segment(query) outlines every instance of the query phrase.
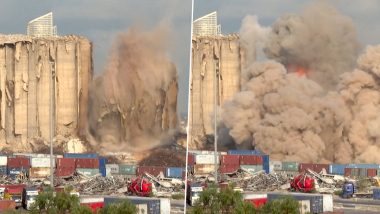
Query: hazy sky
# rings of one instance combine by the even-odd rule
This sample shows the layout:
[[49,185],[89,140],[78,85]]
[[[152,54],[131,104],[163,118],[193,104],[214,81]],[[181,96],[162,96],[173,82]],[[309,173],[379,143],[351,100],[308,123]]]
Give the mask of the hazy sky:
[[[281,15],[287,13],[299,13],[305,5],[313,1],[310,0],[229,0],[194,0],[194,20],[210,12],[217,11],[220,24],[222,29],[222,33],[227,34],[239,31],[242,19],[247,15],[257,15],[259,19],[260,25],[269,26]],[[365,47],[366,44],[380,44],[380,0],[330,0],[331,4],[344,14],[351,17],[356,27],[357,27],[359,39]]]
[[[112,42],[117,33],[126,31],[130,26],[141,24],[147,29],[152,28],[162,21],[169,21],[172,25],[173,35],[171,39],[174,46],[170,53],[172,60],[177,65],[180,86],[178,107],[180,112],[187,112],[189,51],[190,37],[191,0],[67,0],[63,1],[55,0],[1,0],[0,13],[0,33],[6,34],[17,33],[25,33],[27,22],[50,11],[54,12],[54,21],[57,26],[59,35],[72,34],[77,34],[85,36],[92,40],[94,45],[94,64],[96,73],[101,72],[107,60],[107,56]],[[213,11],[217,10],[223,33],[227,34],[239,31],[242,19],[247,15],[258,15],[260,24],[269,26],[281,15],[285,13],[298,13],[309,1],[303,0],[194,0],[194,19]],[[380,0],[335,0],[331,2],[341,11],[352,18],[358,30],[359,38],[363,45],[380,43]]]
[[57,25],[59,35],[75,34],[87,37],[93,42],[94,50],[94,65],[95,73],[100,73],[103,69],[107,61],[107,57],[113,40],[119,32],[124,32],[130,27],[136,25],[142,25],[144,29],[148,30],[154,27],[161,22],[169,22],[173,33],[171,41],[170,57],[176,65],[179,75],[179,83],[180,87],[178,107],[180,112],[187,112],[188,78],[190,46],[191,12],[191,0],[63,0],[1,0],[0,7],[0,34],[26,34],[26,26],[29,21],[46,13],[52,11],[55,25]]

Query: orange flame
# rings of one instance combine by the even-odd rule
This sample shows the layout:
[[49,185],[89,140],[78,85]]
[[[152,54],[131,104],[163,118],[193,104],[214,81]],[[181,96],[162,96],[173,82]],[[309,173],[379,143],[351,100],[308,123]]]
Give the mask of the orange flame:
[[288,65],[287,68],[288,72],[294,73],[293,72],[298,76],[300,77],[307,76],[308,72],[308,69],[304,67],[297,65]]

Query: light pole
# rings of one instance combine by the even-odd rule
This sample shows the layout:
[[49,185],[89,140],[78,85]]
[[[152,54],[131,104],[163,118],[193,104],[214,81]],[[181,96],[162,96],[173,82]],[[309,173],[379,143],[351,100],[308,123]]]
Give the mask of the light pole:
[[51,62],[51,73],[50,88],[49,86],[50,92],[50,112],[49,110],[50,118],[50,131],[49,135],[50,145],[50,183],[52,188],[54,188],[54,168],[53,163],[54,165],[53,156],[53,144],[55,129],[54,131],[55,121],[54,113],[55,99],[55,63],[53,62]]
[[219,67],[218,60],[215,64],[215,68],[214,85],[214,165],[215,163],[214,169],[214,173],[215,181],[217,184],[218,178],[218,168],[217,157],[218,159],[217,150],[217,142],[218,138],[217,129],[217,114],[218,88],[218,83],[219,81],[217,80],[218,76],[218,65]]

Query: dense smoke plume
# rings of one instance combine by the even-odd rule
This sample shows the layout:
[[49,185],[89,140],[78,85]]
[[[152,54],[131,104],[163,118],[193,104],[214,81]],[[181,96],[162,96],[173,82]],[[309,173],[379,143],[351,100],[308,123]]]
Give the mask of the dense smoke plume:
[[[361,162],[380,162],[380,140],[380,46],[368,47],[357,60],[358,44],[354,27],[350,19],[340,14],[328,5],[319,2],[311,5],[300,15],[287,15],[280,18],[274,25],[265,46],[265,52],[270,61],[257,62],[253,59],[248,59],[249,64],[243,70],[242,91],[236,94],[232,100],[224,105],[222,113],[223,125],[227,127],[237,146],[248,140],[256,147],[271,155],[276,160],[289,160],[305,162],[333,162],[338,163]],[[306,69],[306,75],[300,75],[292,69],[300,67]],[[256,48],[247,46],[247,49]]]
[[167,53],[170,30],[166,27],[160,26],[152,31],[144,32],[134,28],[118,36],[110,54],[109,61],[104,73],[95,79],[90,92],[89,133],[90,142],[102,151],[143,150],[150,149],[161,144],[170,131],[176,127],[177,119],[176,111],[177,101],[177,73],[174,65],[168,60]]

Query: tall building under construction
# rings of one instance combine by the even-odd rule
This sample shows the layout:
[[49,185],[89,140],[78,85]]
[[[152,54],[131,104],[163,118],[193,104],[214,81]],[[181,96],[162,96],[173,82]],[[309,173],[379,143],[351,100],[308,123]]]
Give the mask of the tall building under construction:
[[217,12],[215,11],[213,12],[208,14],[195,20],[193,23],[193,35],[196,36],[201,36],[220,35],[221,33],[221,25],[218,25],[217,18]]
[[52,36],[56,36],[57,34],[57,26],[54,26],[53,23],[53,14],[54,13],[50,12],[49,13],[34,19],[29,22],[27,26],[27,35],[32,36],[41,37]]

